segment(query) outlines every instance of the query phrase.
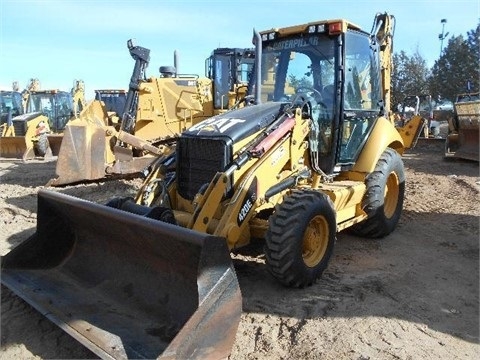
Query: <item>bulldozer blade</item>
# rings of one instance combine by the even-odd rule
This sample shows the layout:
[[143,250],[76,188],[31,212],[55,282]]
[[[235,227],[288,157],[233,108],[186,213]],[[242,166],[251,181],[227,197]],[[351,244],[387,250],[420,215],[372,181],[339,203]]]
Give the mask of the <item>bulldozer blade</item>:
[[106,156],[106,149],[108,145],[104,127],[94,125],[78,120],[72,120],[65,129],[58,154],[56,169],[56,178],[50,181],[49,185],[55,186],[68,184],[91,180],[95,180],[103,178],[106,174],[105,170],[107,161]]
[[78,341],[102,358],[109,359],[145,358],[178,359],[217,359],[229,357],[240,319],[242,302],[241,293],[225,239],[197,232],[181,227],[48,190],[39,190],[37,232],[2,258],[1,282]]

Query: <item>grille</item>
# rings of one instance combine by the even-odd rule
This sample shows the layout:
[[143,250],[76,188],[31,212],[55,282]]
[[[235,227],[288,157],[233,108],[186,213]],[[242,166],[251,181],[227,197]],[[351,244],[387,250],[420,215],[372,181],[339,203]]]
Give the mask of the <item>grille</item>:
[[26,135],[27,125],[27,121],[21,120],[14,120],[13,123],[14,130],[15,132],[15,136],[24,136]]
[[184,199],[192,200],[199,190],[202,185],[210,183],[217,172],[224,171],[226,167],[231,161],[231,148],[223,139],[210,139],[194,137],[181,137],[177,146],[177,186],[178,192]]

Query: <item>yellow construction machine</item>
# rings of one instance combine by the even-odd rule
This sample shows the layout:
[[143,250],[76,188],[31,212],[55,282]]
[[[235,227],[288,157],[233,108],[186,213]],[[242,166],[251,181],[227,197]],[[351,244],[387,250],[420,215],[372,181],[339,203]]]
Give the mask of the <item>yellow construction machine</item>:
[[1,112],[0,133],[0,157],[31,159],[36,156],[45,156],[48,152],[49,147],[48,145],[47,134],[50,130],[47,117],[39,112],[25,113],[22,94],[17,91],[0,91]]
[[337,232],[347,230],[364,237],[385,237],[395,229],[401,215],[405,189],[405,174],[401,155],[413,142],[418,129],[410,127],[398,131],[390,117],[390,80],[394,17],[385,13],[378,13],[370,33],[345,20],[327,20],[255,33],[255,74],[247,106],[214,116],[192,126],[178,137],[174,152],[159,157],[149,168],[149,175],[135,198],[119,197],[101,205],[44,189],[38,195],[37,233],[2,258],[2,282],[102,358],[166,358],[221,359],[229,355],[241,313],[241,295],[228,250],[238,249],[257,238],[265,240],[266,264],[273,276],[286,286],[303,287],[313,284],[326,268],[333,251]]
[[476,161],[479,161],[480,113],[480,92],[469,92],[458,95],[454,104],[454,116],[449,122],[449,133],[446,140],[445,147],[445,158],[459,158]]
[[14,91],[2,90],[0,93],[1,118],[1,123],[2,125],[6,124],[9,116],[13,117],[24,114],[24,109],[22,103],[22,96],[20,92]]
[[[29,159],[36,157],[45,157],[58,155],[63,136],[62,133],[68,121],[75,117],[75,113],[77,106],[81,106],[85,101],[84,95],[84,88],[80,86],[70,92],[55,90],[34,90],[39,88],[39,83],[37,79],[32,79],[29,88],[23,92],[23,101],[26,101],[23,115],[17,116],[12,116],[10,120],[5,123],[2,133],[0,152],[1,157]],[[77,80],[77,85],[83,83]]]
[[[419,129],[419,136],[416,138],[417,140],[412,147],[418,145],[423,148],[425,147],[432,148],[436,151],[444,147],[445,140],[440,133],[440,123],[435,116],[438,116],[434,112],[434,102],[430,94],[422,94],[418,95],[407,95],[404,99],[401,105],[401,112],[394,114],[396,126],[401,129],[411,122],[415,124],[414,127]],[[421,127],[417,127],[417,123],[422,123]]]
[[[29,82],[25,88],[21,93],[22,93],[22,98],[23,108],[26,109],[30,92],[33,91],[40,91],[41,89],[41,84],[39,79],[37,78],[30,78]],[[18,82],[14,82],[13,85],[14,89],[19,89],[19,87]]]
[[115,124],[119,124],[120,122],[121,116],[125,107],[127,95],[127,91],[119,89],[101,89],[99,90],[95,90],[95,100],[102,101],[104,105],[109,118],[108,123]]
[[75,117],[78,117],[80,113],[86,105],[85,90],[85,85],[83,80],[75,80],[74,85],[71,90],[72,101],[73,103],[73,110]]
[[[221,113],[236,106],[243,106],[247,85],[247,75],[253,65],[253,50],[224,48],[216,49],[206,61],[207,77],[201,78],[197,75],[183,75],[178,73],[177,56],[174,60],[175,66],[160,66],[160,77],[146,78],[145,71],[149,63],[150,50],[136,45],[130,39],[127,43],[129,51],[135,62],[127,94],[98,90],[96,94],[96,99],[87,106],[76,120],[69,123],[64,132],[64,137],[57,161],[56,178],[49,181],[48,185],[57,186],[86,181],[117,177],[128,174],[140,174],[157,156],[173,152],[175,138],[185,129],[215,114]],[[112,116],[109,101],[116,100],[115,111],[118,116]],[[117,100],[124,102],[124,109],[119,109]]]

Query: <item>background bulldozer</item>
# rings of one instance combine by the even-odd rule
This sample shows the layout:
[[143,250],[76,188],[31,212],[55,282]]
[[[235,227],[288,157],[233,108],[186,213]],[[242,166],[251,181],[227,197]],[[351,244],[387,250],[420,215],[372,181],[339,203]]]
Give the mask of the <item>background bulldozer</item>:
[[459,94],[454,103],[454,116],[449,123],[449,133],[446,140],[445,149],[445,156],[448,158],[459,158],[476,161],[479,161],[479,146],[480,129],[479,125],[480,119],[480,93],[470,93]]
[[[89,180],[95,180],[128,174],[138,174],[158,156],[169,154],[173,151],[174,140],[179,133],[193,125],[215,114],[223,112],[235,106],[244,106],[241,102],[246,92],[247,77],[253,64],[253,51],[246,49],[216,49],[206,61],[206,78],[200,78],[196,75],[183,75],[178,73],[177,58],[174,59],[175,66],[160,66],[160,77],[146,78],[145,71],[149,63],[150,50],[136,45],[129,39],[128,49],[135,62],[124,107],[119,115],[119,119],[110,112],[108,101],[112,100],[112,92],[107,99],[106,91],[97,91],[96,100],[90,103],[75,121],[68,123],[57,161],[56,178],[51,180],[48,185],[56,186]],[[117,103],[115,111],[119,111]]]
[[[418,129],[409,127],[398,130],[390,119],[390,79],[394,18],[386,13],[376,15],[371,33],[345,20],[327,20],[255,33],[255,93],[246,106],[217,115],[191,126],[178,137],[174,152],[157,159],[136,199],[120,197],[101,205],[42,189],[38,197],[38,221],[36,234],[2,258],[2,282],[36,307],[78,340],[104,358],[224,358],[228,356],[239,320],[241,302],[228,251],[238,249],[257,238],[265,238],[266,265],[274,277],[287,286],[302,287],[313,284],[326,268],[332,253],[338,231],[347,230],[364,237],[385,237],[394,230],[401,215],[405,188],[405,176],[401,155],[411,144]],[[206,328],[191,322],[200,318],[211,320]],[[211,342],[197,341],[196,334],[212,336]]]

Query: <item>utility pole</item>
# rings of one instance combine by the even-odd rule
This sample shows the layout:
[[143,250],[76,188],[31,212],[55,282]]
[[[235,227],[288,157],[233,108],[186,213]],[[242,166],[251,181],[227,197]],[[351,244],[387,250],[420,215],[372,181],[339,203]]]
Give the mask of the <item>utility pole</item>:
[[446,33],[444,32],[445,28],[445,24],[447,23],[447,19],[441,19],[442,29],[442,33],[438,36],[441,42],[440,49],[440,57],[441,57],[443,49],[443,42],[447,36],[448,36],[449,32]]

